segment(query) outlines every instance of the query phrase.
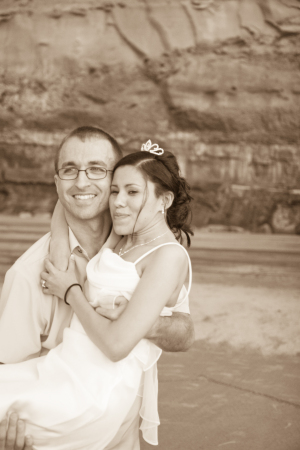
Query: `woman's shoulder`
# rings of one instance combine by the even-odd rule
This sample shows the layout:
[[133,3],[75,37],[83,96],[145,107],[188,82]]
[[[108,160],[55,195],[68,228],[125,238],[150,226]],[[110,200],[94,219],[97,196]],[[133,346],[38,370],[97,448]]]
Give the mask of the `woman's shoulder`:
[[190,264],[188,254],[183,246],[175,241],[169,241],[152,248],[151,250],[139,258],[135,263],[137,271],[140,277],[147,272],[147,274],[151,274],[155,277],[168,277],[168,274],[173,274],[173,276],[180,278],[182,274],[186,273]]
[[152,251],[151,259],[159,259],[168,260],[171,264],[174,260],[177,263],[182,261],[183,262],[187,260],[187,252],[185,248],[179,243],[175,241],[171,241],[163,243],[162,244],[153,248]]

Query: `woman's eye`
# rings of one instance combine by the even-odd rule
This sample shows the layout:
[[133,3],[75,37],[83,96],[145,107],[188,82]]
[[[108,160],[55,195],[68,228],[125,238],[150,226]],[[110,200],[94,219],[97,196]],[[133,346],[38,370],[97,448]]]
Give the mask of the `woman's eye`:
[[131,190],[130,192],[129,190],[129,194],[137,194],[138,192],[139,191],[135,191]]
[[116,191],[111,191],[110,193],[111,195],[119,193]]

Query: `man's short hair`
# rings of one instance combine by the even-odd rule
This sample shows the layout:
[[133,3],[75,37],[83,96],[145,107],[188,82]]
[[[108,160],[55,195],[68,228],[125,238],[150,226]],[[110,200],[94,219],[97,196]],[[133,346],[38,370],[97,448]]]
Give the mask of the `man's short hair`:
[[68,134],[62,141],[60,145],[57,150],[55,157],[55,171],[58,172],[58,165],[61,148],[62,148],[66,141],[72,137],[76,137],[80,139],[83,143],[87,138],[96,138],[108,140],[111,144],[116,158],[116,162],[123,157],[122,151],[118,143],[114,137],[113,137],[107,132],[98,127],[90,126],[83,126],[75,129]]

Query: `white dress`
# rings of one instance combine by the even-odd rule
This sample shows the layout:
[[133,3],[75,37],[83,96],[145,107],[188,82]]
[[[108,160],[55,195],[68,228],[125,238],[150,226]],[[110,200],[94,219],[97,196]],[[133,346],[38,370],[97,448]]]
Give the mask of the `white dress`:
[[[141,429],[145,440],[152,445],[157,445],[157,428],[159,421],[157,406],[157,370],[156,363],[162,351],[148,340],[142,339],[125,359],[113,363],[89,339],[75,313],[69,328],[64,329],[63,342],[45,356],[19,363],[0,366],[0,421],[4,418],[8,411],[16,411],[26,422],[26,434],[32,435],[34,440],[34,449],[74,450],[78,449],[91,450],[103,450],[114,437],[130,409],[137,395],[143,396],[140,413],[142,420]],[[114,307],[106,303],[106,299],[112,299],[114,295],[122,295],[129,300],[140,279],[135,266],[140,260],[159,247],[159,245],[133,263],[124,260],[108,248],[103,249],[87,265],[87,282],[85,286],[85,293],[93,307],[101,306]],[[186,300],[187,293],[184,287],[174,308],[164,308],[161,315],[171,315],[173,310]],[[188,256],[190,273],[189,290],[191,285],[191,264],[186,250],[182,247]],[[181,245],[174,242],[162,245]]]

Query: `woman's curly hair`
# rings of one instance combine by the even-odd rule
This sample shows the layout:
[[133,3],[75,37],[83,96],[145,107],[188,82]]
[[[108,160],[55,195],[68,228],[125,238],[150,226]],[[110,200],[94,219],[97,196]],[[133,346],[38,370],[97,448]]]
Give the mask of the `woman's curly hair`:
[[169,227],[179,242],[182,242],[182,233],[185,233],[188,248],[191,241],[189,236],[194,234],[190,226],[192,217],[191,206],[191,202],[192,198],[189,193],[190,187],[184,178],[180,174],[179,166],[176,158],[171,152],[165,151],[162,155],[158,155],[144,151],[140,151],[127,155],[117,162],[114,168],[114,173],[119,167],[126,166],[135,166],[151,181],[156,185],[155,193],[158,197],[164,192],[171,191],[174,195],[174,199],[171,206],[166,210],[166,219]]

